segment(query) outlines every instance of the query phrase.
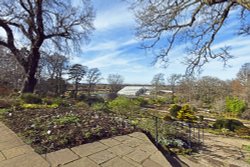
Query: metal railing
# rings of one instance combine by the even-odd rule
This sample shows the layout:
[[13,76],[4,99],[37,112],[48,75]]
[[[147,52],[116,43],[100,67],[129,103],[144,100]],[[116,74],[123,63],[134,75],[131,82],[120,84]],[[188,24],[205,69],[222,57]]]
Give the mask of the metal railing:
[[160,138],[161,134],[160,133],[160,129],[163,130],[165,129],[163,128],[172,128],[173,134],[175,133],[175,132],[180,134],[185,136],[181,136],[186,138],[189,149],[190,148],[194,147],[193,146],[192,144],[200,144],[204,143],[204,130],[205,126],[201,122],[197,123],[189,123],[178,121],[166,121],[156,116],[152,116],[153,120],[154,120],[155,130],[154,132],[155,136],[155,144],[158,145],[159,143]]

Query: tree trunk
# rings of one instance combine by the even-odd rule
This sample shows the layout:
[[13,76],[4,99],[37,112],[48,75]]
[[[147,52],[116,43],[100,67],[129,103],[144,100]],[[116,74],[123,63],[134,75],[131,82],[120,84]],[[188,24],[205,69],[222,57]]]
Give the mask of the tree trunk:
[[37,82],[37,78],[36,80],[35,76],[38,65],[39,60],[40,58],[40,54],[38,50],[32,52],[28,57],[29,60],[27,65],[28,66],[24,67],[25,73],[25,77],[23,85],[21,91],[21,93],[33,93]]
[[77,99],[78,87],[78,83],[76,79],[75,86],[75,91],[74,98]]
[[32,73],[28,73],[28,75],[27,73],[21,90],[21,93],[33,93],[37,82],[37,80]]

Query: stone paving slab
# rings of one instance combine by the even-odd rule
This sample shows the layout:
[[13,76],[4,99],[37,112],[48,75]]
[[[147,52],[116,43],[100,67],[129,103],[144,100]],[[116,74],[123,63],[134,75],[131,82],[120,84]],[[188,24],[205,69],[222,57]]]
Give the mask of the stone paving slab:
[[6,160],[5,159],[4,155],[0,152],[0,161]]
[[115,157],[117,158],[111,159],[111,160],[107,162],[102,164],[101,166],[104,167],[133,167],[135,166],[131,164],[125,160],[118,157]]
[[111,139],[106,139],[100,140],[100,142],[110,147],[111,147],[121,144],[120,142],[114,139],[110,138]]
[[151,159],[147,159],[143,162],[143,166],[146,167],[162,167],[162,166],[154,161],[150,160]]
[[13,139],[3,142],[0,143],[0,149],[1,151],[9,149],[16,147],[22,146],[25,145],[21,140],[17,138],[13,138]]
[[144,151],[140,150],[135,150],[135,151],[125,156],[133,160],[138,163],[141,163],[145,160],[150,156],[150,154]]
[[50,167],[49,163],[46,161],[39,155],[33,152],[31,153],[25,154],[9,159],[5,160],[0,162],[0,167]]
[[100,164],[106,162],[115,157],[116,157],[116,155],[109,151],[106,150],[90,155],[89,158],[98,164]]
[[79,159],[79,157],[69,149],[67,148],[65,149],[64,149],[54,152],[49,153],[45,155],[45,160],[47,160],[51,165],[51,167],[54,167],[68,163],[73,161]]
[[90,143],[82,145],[75,147],[74,146],[71,150],[80,156],[83,157],[99,152],[108,148],[109,148],[109,147],[99,142],[92,142],[94,143]]
[[2,151],[6,158],[9,159],[26,153],[34,152],[34,151],[30,146],[26,145],[22,145],[22,146],[15,147],[7,150],[4,150]]
[[170,163],[167,161],[163,155],[154,145],[147,137],[144,133],[137,132],[127,135],[112,137],[114,138],[104,139],[99,141],[78,146],[72,148],[68,148],[42,155],[35,153],[33,149],[29,146],[24,143],[8,128],[0,122],[0,132],[0,167],[54,167],[58,166],[69,167],[171,167]]
[[86,157],[85,157],[83,158],[82,158],[78,160],[65,165],[62,166],[64,167],[100,167],[99,165],[93,162],[93,161]]
[[125,144],[120,144],[122,145],[118,145],[110,148],[108,150],[119,156],[123,156],[132,152],[136,149],[132,148]]

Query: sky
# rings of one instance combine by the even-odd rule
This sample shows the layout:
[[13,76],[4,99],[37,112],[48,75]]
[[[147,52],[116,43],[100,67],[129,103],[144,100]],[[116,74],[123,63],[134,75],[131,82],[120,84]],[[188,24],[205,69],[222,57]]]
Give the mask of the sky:
[[[179,47],[175,48],[172,53],[179,56],[171,60],[167,68],[163,68],[158,65],[153,65],[154,57],[148,52],[140,48],[141,41],[136,38],[135,33],[135,29],[136,23],[132,12],[128,9],[128,5],[126,2],[119,0],[111,0],[107,1],[99,0],[94,0],[93,4],[96,11],[96,18],[94,22],[95,30],[92,36],[89,44],[82,47],[83,51],[80,56],[72,58],[71,63],[80,63],[89,67],[92,68],[96,67],[100,69],[103,75],[103,78],[107,78],[108,74],[119,74],[123,76],[125,80],[125,83],[134,84],[150,84],[151,81],[154,75],[158,73],[164,73],[166,78],[173,74],[184,74],[185,72],[186,66],[181,63],[185,54],[183,48]],[[236,25],[235,20],[230,20],[231,22],[221,30],[221,33],[217,41],[213,47],[218,48],[226,45],[231,47],[231,54],[235,57],[228,62],[229,67],[224,67],[222,62],[215,60],[210,62],[203,67],[203,71],[200,75],[200,77],[207,75],[217,77],[221,79],[226,80],[235,78],[237,73],[242,65],[247,62],[250,62],[249,53],[250,55],[250,39],[242,36],[237,36],[233,30],[234,26]],[[105,83],[107,81],[104,80],[101,82]]]
[[[100,82],[107,83],[106,79],[109,74],[121,74],[124,78],[124,82],[130,84],[149,84],[155,74],[160,73],[165,74],[165,78],[169,77],[172,74],[184,74],[186,69],[185,65],[181,63],[185,55],[183,46],[181,45],[173,49],[173,59],[171,59],[167,68],[162,68],[159,64],[153,65],[154,57],[151,52],[147,52],[143,49],[140,48],[142,42],[136,38],[135,31],[136,23],[132,11],[128,9],[129,5],[128,3],[122,0],[92,0],[96,13],[96,17],[94,21],[95,30],[90,37],[91,39],[90,44],[81,46],[82,52],[77,55],[70,58],[71,65],[76,63],[81,64],[90,68],[99,68],[102,73],[103,80]],[[215,49],[226,45],[231,47],[231,54],[235,57],[227,63],[231,67],[224,68],[223,63],[219,61],[215,60],[208,63],[203,67],[203,71],[199,76],[208,76],[206,75],[217,77],[224,80],[235,78],[237,73],[242,65],[245,63],[250,62],[250,38],[246,36],[237,36],[234,30],[238,23],[236,19],[233,19],[228,21],[227,25],[222,28],[216,41],[213,47]]]

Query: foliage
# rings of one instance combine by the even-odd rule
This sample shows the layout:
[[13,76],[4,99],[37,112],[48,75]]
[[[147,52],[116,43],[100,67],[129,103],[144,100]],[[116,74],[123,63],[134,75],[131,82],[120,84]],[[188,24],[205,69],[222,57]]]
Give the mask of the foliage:
[[165,104],[168,99],[163,97],[159,97],[155,98],[151,98],[148,100],[148,104],[154,105],[158,105],[159,106]]
[[101,103],[97,102],[99,103],[95,103],[90,107],[95,111],[108,111],[108,108],[106,103]]
[[235,132],[238,136],[250,136],[250,128],[246,127],[241,127],[243,128],[236,129]]
[[134,100],[138,101],[138,102],[141,107],[146,107],[144,106],[148,105],[149,101],[148,103],[148,100],[143,97],[138,97]]
[[197,119],[196,118],[196,117],[193,111],[192,110],[191,106],[187,104],[185,104],[177,114],[177,118],[182,121],[188,122],[192,122]]
[[7,113],[13,110],[9,109],[3,108],[4,109],[0,109],[0,115],[3,114]]
[[70,115],[67,115],[60,117],[57,118],[57,117],[52,120],[52,122],[57,123],[55,124],[61,125],[75,123],[79,122],[79,120],[80,120],[78,116],[72,114],[68,114]]
[[178,113],[182,108],[180,105],[174,104],[172,106],[171,104],[169,111],[171,116],[172,116],[176,118],[178,114]]
[[80,64],[76,64],[72,65],[69,69],[69,73],[68,71],[69,76],[69,80],[73,80],[75,87],[74,92],[75,90],[74,94],[74,97],[77,98],[78,86],[80,83],[80,82],[83,78],[87,72],[87,67]]
[[31,104],[41,104],[42,102],[42,100],[38,95],[30,93],[26,93],[22,94],[20,98],[26,103]]
[[78,102],[74,105],[78,108],[85,109],[89,109],[89,105],[86,103],[82,101],[80,102]]
[[238,120],[232,119],[217,119],[215,123],[213,124],[213,128],[216,129],[223,129],[223,128],[227,129],[231,131],[235,131],[236,130],[244,127],[244,124]]
[[58,104],[53,104],[49,105],[45,104],[30,104],[24,103],[23,105],[22,103],[20,107],[24,109],[39,109],[54,108],[58,108],[59,107]]
[[244,112],[247,106],[245,102],[242,100],[241,100],[237,97],[226,97],[226,111],[229,112],[236,114],[240,114],[240,113]]
[[[21,112],[17,110],[10,111],[12,113],[7,113],[0,115],[1,120],[3,120],[8,126],[25,139],[25,141],[28,141],[35,150],[42,154],[66,148],[72,147],[91,142],[105,138],[112,137],[118,135],[123,135],[131,133],[136,129],[132,126],[129,121],[121,118],[117,115],[112,113],[89,111],[73,108],[70,109],[62,107],[55,109],[46,109],[26,110]],[[30,121],[23,121],[28,120]]]
[[118,97],[114,100],[108,103],[108,107],[111,108],[109,109],[117,113],[125,115],[129,115],[139,111],[140,107],[139,108],[139,103],[135,100],[120,96],[121,97]]
[[67,107],[71,106],[70,102],[67,100],[60,98],[56,98],[54,99],[53,100],[53,104],[57,104],[59,106],[63,107]]

